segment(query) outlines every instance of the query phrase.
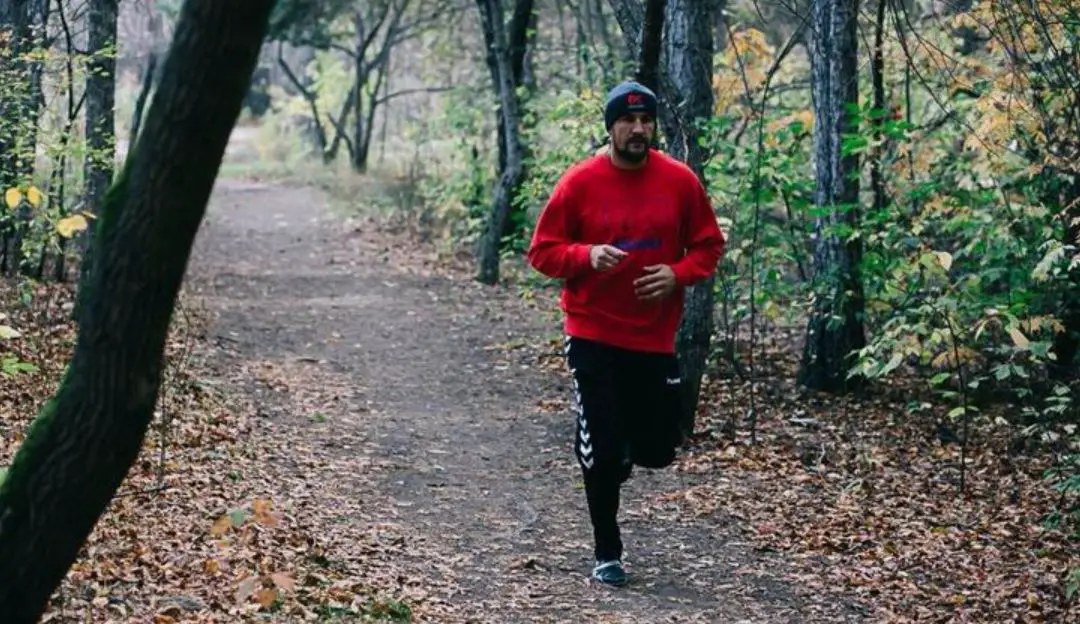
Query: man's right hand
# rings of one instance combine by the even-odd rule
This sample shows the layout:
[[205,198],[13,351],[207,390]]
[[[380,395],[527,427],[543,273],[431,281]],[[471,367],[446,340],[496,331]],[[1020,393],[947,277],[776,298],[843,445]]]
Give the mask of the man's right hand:
[[592,267],[598,271],[604,271],[617,265],[623,259],[627,256],[627,253],[611,245],[593,245],[590,249],[590,262]]

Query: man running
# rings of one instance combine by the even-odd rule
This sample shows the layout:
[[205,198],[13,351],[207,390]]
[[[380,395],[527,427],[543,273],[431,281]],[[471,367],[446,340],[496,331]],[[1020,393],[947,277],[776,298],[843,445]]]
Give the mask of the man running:
[[537,223],[528,255],[531,266],[545,275],[563,280],[561,297],[568,363],[574,379],[577,420],[574,450],[582,470],[595,545],[593,579],[619,586],[628,581],[622,563],[623,549],[617,517],[622,484],[630,477],[633,465],[662,469],[673,462],[680,437],[678,424],[682,403],[680,369],[675,354],[675,338],[683,310],[684,288],[712,275],[726,245],[705,189],[689,167],[650,146],[656,130],[657,99],[652,90],[630,80],[617,86],[608,94],[604,117],[610,140],[610,149],[574,165],[559,179]]

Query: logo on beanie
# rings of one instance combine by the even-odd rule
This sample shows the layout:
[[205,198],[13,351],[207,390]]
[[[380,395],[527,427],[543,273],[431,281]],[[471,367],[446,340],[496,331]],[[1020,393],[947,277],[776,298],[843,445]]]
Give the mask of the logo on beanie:
[[643,95],[636,93],[631,93],[626,96],[626,100],[627,104],[631,106],[635,106],[640,105],[644,103],[644,99]]

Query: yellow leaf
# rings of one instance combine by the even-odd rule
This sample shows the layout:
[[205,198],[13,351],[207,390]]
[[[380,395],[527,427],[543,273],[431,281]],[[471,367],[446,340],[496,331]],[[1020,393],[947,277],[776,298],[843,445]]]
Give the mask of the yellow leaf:
[[88,222],[84,216],[80,214],[76,214],[64,218],[57,222],[56,227],[57,232],[64,238],[69,238],[77,232],[85,230],[88,226]]
[[264,608],[269,608],[277,599],[278,595],[276,589],[260,589],[257,594],[257,602]]
[[932,253],[934,253],[942,267],[947,271],[950,269],[953,261],[953,258],[949,252],[940,251],[936,251]]
[[27,199],[31,205],[35,208],[39,207],[42,201],[42,194],[35,186],[30,186],[26,194]]
[[1008,332],[1014,343],[1018,347],[1022,349],[1028,348],[1030,343],[1026,336],[1016,327],[1010,327]]
[[228,514],[222,516],[215,522],[210,531],[212,535],[221,535],[228,531],[232,526],[232,521]]
[[8,188],[5,194],[5,202],[10,209],[14,209],[20,204],[22,197],[22,192],[17,188]]
[[257,499],[252,503],[252,508],[253,512],[257,517],[265,515],[270,512],[271,504],[269,501],[261,499]]

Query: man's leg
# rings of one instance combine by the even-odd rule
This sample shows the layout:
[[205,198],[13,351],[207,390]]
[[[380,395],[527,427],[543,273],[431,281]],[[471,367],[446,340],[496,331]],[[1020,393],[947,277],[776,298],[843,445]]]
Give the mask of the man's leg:
[[574,443],[575,454],[582,470],[589,513],[594,535],[594,549],[597,565],[593,575],[603,581],[621,585],[625,580],[620,561],[624,551],[617,518],[620,501],[620,488],[629,476],[632,466],[629,456],[628,440],[623,436],[620,421],[618,380],[613,363],[613,352],[607,347],[591,342],[570,338],[567,342],[567,357],[574,384],[574,410],[577,414]]
[[680,438],[679,424],[684,402],[683,387],[678,360],[675,355],[657,354],[638,354],[631,376],[632,380],[633,408],[627,416],[630,422],[633,463],[639,466],[656,469],[667,467],[674,461]]

